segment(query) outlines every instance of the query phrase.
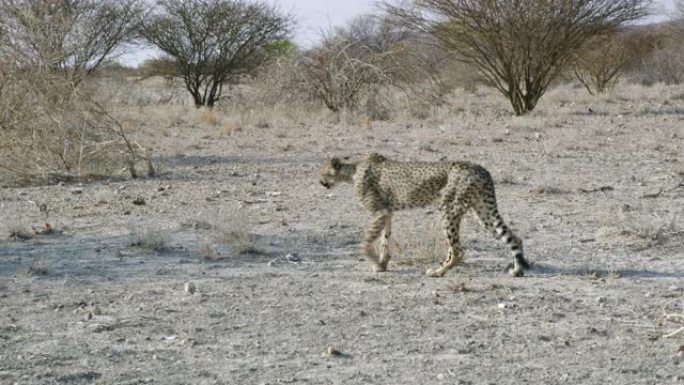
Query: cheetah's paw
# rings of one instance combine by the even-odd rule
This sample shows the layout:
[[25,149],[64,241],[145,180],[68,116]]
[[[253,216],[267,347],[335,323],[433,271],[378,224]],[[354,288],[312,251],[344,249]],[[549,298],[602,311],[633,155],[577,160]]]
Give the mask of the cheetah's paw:
[[512,263],[507,266],[506,270],[511,276],[516,277],[523,277],[524,273],[523,269],[516,265]]
[[387,271],[387,267],[377,263],[375,264],[371,264],[370,266],[370,270],[375,273],[384,272],[385,272]]

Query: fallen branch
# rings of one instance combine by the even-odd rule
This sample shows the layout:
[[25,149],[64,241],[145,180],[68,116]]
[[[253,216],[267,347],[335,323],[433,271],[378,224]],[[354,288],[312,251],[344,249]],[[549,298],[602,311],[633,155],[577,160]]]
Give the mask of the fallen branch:
[[[666,313],[659,319],[659,323],[668,320],[677,320],[683,322],[684,322],[684,314],[670,313]],[[684,326],[683,326],[678,329],[670,333],[663,335],[663,338],[670,338],[675,336],[679,334],[680,333],[684,332]]]
[[[666,188],[667,184],[667,180],[664,185],[664,186],[660,188],[657,192],[649,194],[645,194],[640,197],[643,198],[650,199],[659,197],[664,194],[668,192],[672,191],[678,188],[684,188],[684,172],[681,172],[679,173],[682,178],[677,184],[670,188]],[[669,177],[668,180],[669,182]]]
[[678,329],[670,333],[663,335],[663,338],[670,338],[675,336],[679,334],[680,333],[684,332],[684,326],[683,326]]
[[597,188],[591,189],[587,189],[579,188],[578,190],[581,192],[585,193],[604,192],[608,191],[612,191],[615,189],[611,186],[602,186]]
[[[145,161],[147,168],[147,177],[153,177],[157,174],[151,160],[150,149],[142,147],[139,142],[129,139],[124,128],[123,124],[98,103],[94,102],[95,109],[91,112],[105,117],[111,124],[109,128],[125,145],[127,156],[124,157],[129,173],[134,180],[138,177],[135,165],[141,159]],[[141,124],[139,125],[135,131],[140,131]]]

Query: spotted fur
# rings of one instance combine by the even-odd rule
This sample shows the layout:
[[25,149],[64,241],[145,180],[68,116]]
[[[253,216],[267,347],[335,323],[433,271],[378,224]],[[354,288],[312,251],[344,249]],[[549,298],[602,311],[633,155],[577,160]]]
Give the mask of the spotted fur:
[[[510,247],[514,262],[507,269],[514,276],[522,276],[529,265],[524,257],[522,242],[505,224],[498,212],[493,181],[488,171],[482,166],[468,162],[445,161],[439,162],[403,162],[393,161],[381,155],[373,153],[359,162],[348,162],[335,158],[326,161],[319,171],[320,183],[328,189],[340,182],[351,182],[362,206],[369,212],[371,219],[361,248],[373,271],[386,271],[390,257],[389,247],[392,214],[396,211],[428,206],[436,202],[443,219],[443,225],[448,244],[448,255],[439,268],[429,268],[426,274],[433,277],[441,277],[463,258],[459,238],[459,228],[462,217],[469,211],[474,212],[484,226]],[[381,236],[379,257],[372,243]]]

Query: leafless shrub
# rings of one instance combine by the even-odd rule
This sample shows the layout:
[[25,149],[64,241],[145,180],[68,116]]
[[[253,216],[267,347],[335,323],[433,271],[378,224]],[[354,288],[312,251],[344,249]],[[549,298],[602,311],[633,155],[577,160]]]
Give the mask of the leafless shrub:
[[327,108],[334,112],[340,112],[345,109],[357,110],[362,107],[362,102],[373,103],[377,101],[381,87],[387,84],[389,79],[377,62],[378,58],[368,47],[359,46],[358,42],[332,39],[324,42],[322,46],[307,53],[301,58],[299,65],[304,75],[303,81],[315,96],[324,103]]
[[638,71],[637,77],[639,82],[644,85],[651,85],[661,83],[670,85],[675,84],[680,84],[684,82],[684,54],[681,47],[678,48],[670,46],[655,50],[649,55],[644,57]]
[[643,17],[647,12],[648,0],[552,0],[529,0],[512,2],[457,0],[414,0],[396,5],[385,3],[386,10],[402,24],[420,32],[432,35],[446,47],[459,53],[462,59],[474,64],[485,82],[493,86],[508,98],[516,114],[521,115],[533,110],[551,83],[567,65],[573,54],[590,38],[615,31],[625,23]]
[[278,124],[275,117],[282,117],[300,123],[330,116],[325,111],[312,115],[311,111],[323,105],[338,119],[345,119],[355,123],[393,118],[402,111],[408,111],[411,116],[428,117],[433,108],[449,102],[449,95],[457,86],[472,88],[476,80],[472,67],[465,63],[449,60],[453,55],[431,45],[423,44],[423,40],[434,40],[432,36],[413,34],[394,26],[381,17],[366,15],[352,20],[349,24],[326,33],[318,46],[304,52],[290,51],[286,54],[274,57],[261,67],[254,77],[246,79],[226,93],[220,107],[250,114],[243,120],[270,127]]
[[139,9],[137,1],[114,2],[110,1],[79,0],[70,2],[16,1],[4,0],[0,3],[0,17],[4,23],[0,43],[0,98],[4,107],[0,117],[0,171],[8,174],[8,178],[20,183],[67,181],[113,173],[124,164],[134,178],[137,174],[131,164],[149,156],[129,135],[129,130],[96,101],[98,93],[97,82],[91,79],[100,65],[130,38],[133,17]]
[[434,107],[444,105],[450,102],[449,96],[459,87],[470,91],[474,90],[479,82],[476,68],[466,62],[455,60],[457,55],[439,48],[433,36],[414,34],[406,37],[401,43],[401,49],[393,51],[393,60],[395,64],[390,73],[392,84],[406,96],[405,105],[413,116],[425,118]]
[[20,79],[29,89],[28,95],[32,115],[30,119],[15,122],[0,133],[3,139],[0,145],[0,168],[20,182],[29,183],[40,181],[49,183],[110,175],[125,167],[133,178],[137,177],[136,164],[141,161],[145,161],[150,177],[155,174],[149,152],[129,135],[136,130],[115,118],[91,98],[86,97],[88,91],[82,87],[78,90],[73,89],[63,82],[59,82],[55,79],[47,80],[35,77],[29,81]]
[[657,83],[670,84],[679,84],[684,82],[684,65],[682,65],[682,51],[684,47],[683,19],[676,19],[668,23],[650,26],[646,26],[631,31],[631,35],[635,36],[638,41],[638,60],[634,61],[628,66],[627,70],[633,79],[640,84],[649,86]]
[[141,0],[112,1],[108,0],[81,0],[59,1],[25,0],[1,0],[0,5],[0,17],[5,38],[0,47],[0,58],[7,62],[19,63],[23,70],[66,79],[72,87],[77,87],[81,82],[95,73],[105,61],[127,43],[132,41],[136,17],[142,10]]
[[298,55],[277,57],[263,66],[249,84],[254,90],[251,94],[247,94],[246,90],[242,88],[235,88],[232,93],[226,97],[236,104],[249,105],[256,107],[265,108],[279,104],[307,109],[308,103],[313,97],[306,85],[297,71],[300,71]]
[[576,77],[584,86],[590,94],[602,93],[613,87],[617,81],[629,66],[642,57],[648,50],[649,43],[646,36],[637,32],[624,32],[614,35],[603,35],[589,39],[585,44],[574,56],[572,63],[573,71]]
[[32,118],[31,112],[27,105],[28,99],[24,85],[17,78],[17,70],[7,63],[0,64],[0,129],[7,129],[15,125],[19,122],[25,122]]
[[321,43],[316,47],[306,52],[299,58],[297,65],[302,75],[299,82],[310,95],[324,103],[329,110],[339,114],[343,110],[363,113],[374,119],[382,120],[388,119],[390,114],[388,101],[382,96],[388,88],[403,73],[400,69],[400,64],[395,60],[405,47],[402,43],[405,38],[401,31],[395,30],[383,19],[369,15],[364,15],[353,20],[345,27],[338,28],[324,35]]

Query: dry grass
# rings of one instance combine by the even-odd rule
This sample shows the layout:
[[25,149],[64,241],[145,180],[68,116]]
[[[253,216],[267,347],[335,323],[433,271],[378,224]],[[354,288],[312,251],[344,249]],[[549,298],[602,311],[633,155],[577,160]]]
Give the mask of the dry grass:
[[257,245],[256,237],[250,231],[252,226],[245,211],[236,207],[229,207],[228,209],[217,214],[222,220],[216,223],[214,238],[216,242],[222,245],[230,246],[234,254],[238,255],[257,254],[264,253]]
[[219,126],[221,122],[221,118],[218,112],[214,110],[204,109],[198,110],[197,117],[198,121],[205,125],[212,126]]
[[215,245],[225,246],[230,247],[230,255],[262,254],[263,250],[260,249],[256,238],[252,231],[253,226],[245,210],[237,205],[229,204],[215,208],[217,209],[205,212],[198,217],[185,220],[182,225],[203,231],[204,242],[199,252],[202,258],[208,260],[215,260],[222,259],[223,255]]
[[604,226],[598,231],[599,235],[607,239],[616,238],[622,242],[626,241],[638,249],[646,249],[672,241],[684,235],[684,231],[680,219],[684,213],[661,212],[652,202],[637,202],[633,204],[623,204],[618,207],[611,208],[611,214],[606,216]]
[[416,264],[427,267],[430,265],[441,262],[445,258],[447,247],[440,220],[438,215],[432,215],[432,220],[429,219],[426,225],[421,226],[415,221],[409,224],[402,220],[397,221],[393,226],[392,244],[390,245],[391,251],[397,258],[397,263],[401,265],[412,265]]
[[625,235],[634,238],[639,241],[644,242],[649,246],[663,243],[682,233],[682,231],[677,224],[677,218],[673,215],[667,215],[663,216],[656,214],[642,216],[644,215],[634,216],[636,215],[625,214],[621,220],[621,235]]
[[201,248],[200,251],[200,255],[203,260],[212,261],[220,260],[222,258],[221,257],[217,252],[213,244],[209,243],[205,243]]
[[41,276],[48,275],[50,271],[48,261],[45,259],[38,259],[40,260],[33,261],[28,267],[27,271],[27,275],[32,276]]
[[19,220],[12,220],[7,224],[7,228],[9,239],[16,241],[20,241],[30,239],[33,237],[33,233],[29,230],[29,226],[25,223]]
[[128,227],[129,229],[129,234],[131,241],[131,246],[135,246],[144,250],[157,253],[162,251],[167,247],[170,236],[169,230],[165,229],[159,225],[140,223],[130,223]]

